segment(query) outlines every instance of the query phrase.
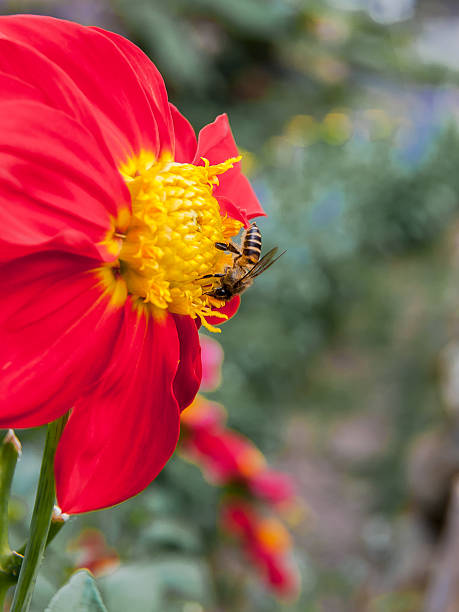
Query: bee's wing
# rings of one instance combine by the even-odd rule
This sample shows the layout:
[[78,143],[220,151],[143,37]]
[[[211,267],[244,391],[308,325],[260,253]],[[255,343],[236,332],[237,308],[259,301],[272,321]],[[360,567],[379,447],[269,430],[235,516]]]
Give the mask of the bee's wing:
[[247,281],[258,276],[265,271],[279,259],[286,251],[284,251],[276,257],[276,254],[279,248],[274,247],[259,260],[237,283],[237,285],[243,284]]

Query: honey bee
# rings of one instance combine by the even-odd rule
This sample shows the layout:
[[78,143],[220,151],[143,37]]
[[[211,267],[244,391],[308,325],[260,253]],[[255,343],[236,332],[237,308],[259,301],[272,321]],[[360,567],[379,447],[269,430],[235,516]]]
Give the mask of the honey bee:
[[220,250],[232,252],[234,256],[232,266],[227,266],[223,274],[217,274],[207,275],[201,278],[219,278],[219,285],[205,294],[219,300],[226,301],[230,299],[235,295],[240,294],[252,285],[254,279],[265,271],[279,259],[286,251],[277,256],[278,247],[273,248],[260,259],[262,242],[261,233],[255,222],[246,230],[243,236],[240,247],[231,242],[227,243],[216,243],[215,247]]

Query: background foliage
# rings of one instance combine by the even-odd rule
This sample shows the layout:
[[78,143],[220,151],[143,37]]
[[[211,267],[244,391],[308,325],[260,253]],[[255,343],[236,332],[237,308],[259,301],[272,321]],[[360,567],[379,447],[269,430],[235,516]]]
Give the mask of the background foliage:
[[[289,251],[244,297],[239,316],[225,325],[220,338],[225,350],[223,384],[214,396],[228,408],[230,425],[254,439],[274,463],[297,478],[303,511],[291,524],[303,586],[298,602],[281,603],[269,595],[229,542],[223,541],[216,524],[218,491],[203,479],[198,469],[176,456],[146,492],[119,507],[71,520],[50,547],[34,600],[35,610],[43,610],[78,563],[78,548],[71,546],[85,525],[100,529],[122,560],[118,570],[97,579],[107,609],[115,612],[129,609],[167,612],[238,611],[414,611],[435,600],[437,584],[431,560],[441,558],[450,489],[459,465],[457,368],[459,231],[459,140],[456,121],[459,105],[459,54],[453,54],[459,11],[455,2],[400,0],[178,0],[48,1],[1,1],[2,13],[29,12],[49,14],[116,30],[140,45],[163,72],[171,99],[198,129],[222,111],[228,112],[236,139],[245,153],[244,164],[270,217],[261,222],[266,248],[276,244]],[[26,448],[15,479],[15,497],[11,510],[17,546],[25,534],[39,462],[40,432],[19,434]],[[77,578],[84,589],[85,575]],[[49,610],[61,610],[55,601]]]

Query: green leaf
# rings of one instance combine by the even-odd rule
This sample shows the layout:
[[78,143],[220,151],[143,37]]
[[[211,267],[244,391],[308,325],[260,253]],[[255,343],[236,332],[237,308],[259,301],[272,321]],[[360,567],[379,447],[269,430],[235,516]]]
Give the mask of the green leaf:
[[55,594],[45,612],[108,612],[103,602],[94,579],[87,570],[82,570],[73,574],[69,582],[65,585]]
[[208,566],[199,559],[189,556],[169,555],[158,557],[155,561],[144,563],[140,562],[123,565],[114,572],[100,578],[99,583],[102,592],[111,612],[124,612],[128,610],[147,612],[170,612],[181,611],[186,603],[194,602],[207,609],[213,608],[214,598],[211,578]]

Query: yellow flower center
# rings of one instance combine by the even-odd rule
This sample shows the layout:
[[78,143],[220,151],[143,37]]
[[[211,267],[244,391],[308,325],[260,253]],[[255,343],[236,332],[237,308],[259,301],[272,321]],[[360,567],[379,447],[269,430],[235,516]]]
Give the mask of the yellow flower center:
[[213,189],[218,183],[218,175],[231,168],[239,158],[233,158],[212,167],[206,159],[203,166],[176,163],[167,157],[157,160],[144,151],[140,156],[131,159],[119,169],[131,193],[132,210],[123,209],[113,222],[104,242],[107,249],[118,256],[117,260],[98,270],[103,287],[110,293],[115,304],[123,304],[128,294],[132,296],[137,307],[147,309],[158,318],[168,312],[199,317],[204,325],[213,331],[220,331],[207,323],[206,316],[227,317],[211,309],[224,304],[205,294],[219,281],[214,278],[201,278],[206,276],[221,273],[232,264],[232,255],[216,248],[215,243],[226,242],[239,233],[242,225],[239,221],[221,215],[219,205],[213,194]]

